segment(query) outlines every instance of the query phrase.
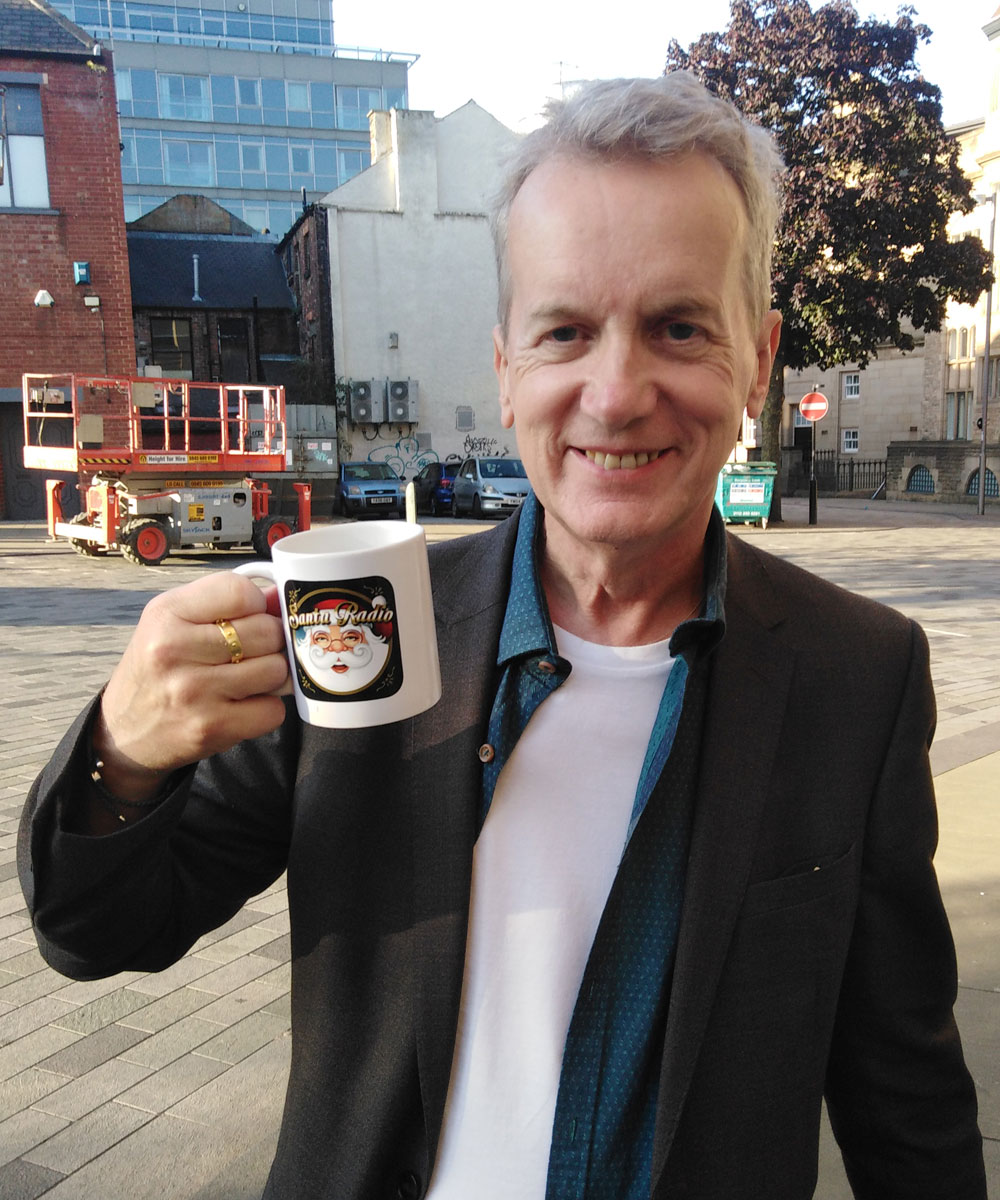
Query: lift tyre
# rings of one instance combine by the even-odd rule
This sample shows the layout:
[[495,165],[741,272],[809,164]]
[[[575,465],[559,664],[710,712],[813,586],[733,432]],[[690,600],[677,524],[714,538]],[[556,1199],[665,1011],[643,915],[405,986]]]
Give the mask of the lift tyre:
[[[101,549],[97,543],[87,540],[69,538],[70,545],[75,552],[85,557],[95,557],[99,555]],[[86,512],[81,512],[76,514],[70,519],[69,524],[89,527],[91,523]]]
[[252,544],[257,556],[268,561],[271,557],[271,547],[280,539],[289,535],[293,532],[293,524],[288,520],[280,516],[272,515],[259,519],[254,525],[252,537]]
[[167,533],[162,524],[153,518],[143,518],[128,522],[123,528],[120,546],[123,556],[130,561],[139,565],[152,566],[158,565],[166,555],[169,549]]

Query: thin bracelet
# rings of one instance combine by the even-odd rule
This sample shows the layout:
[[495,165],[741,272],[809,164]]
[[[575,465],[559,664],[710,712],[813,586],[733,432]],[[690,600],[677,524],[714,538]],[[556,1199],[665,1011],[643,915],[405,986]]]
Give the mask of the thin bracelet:
[[163,797],[161,792],[144,801],[134,801],[121,798],[112,794],[106,786],[101,773],[105,766],[104,760],[96,759],[93,768],[90,772],[90,777],[94,791],[104,807],[115,816],[124,823],[127,818],[118,809],[142,809],[151,807],[159,803]]

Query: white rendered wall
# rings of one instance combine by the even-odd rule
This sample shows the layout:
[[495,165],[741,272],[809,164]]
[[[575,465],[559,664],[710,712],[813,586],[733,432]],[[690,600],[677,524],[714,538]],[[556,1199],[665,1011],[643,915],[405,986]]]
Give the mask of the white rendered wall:
[[351,457],[387,460],[409,478],[425,460],[469,453],[517,453],[514,435],[500,427],[492,347],[497,301],[494,261],[484,200],[497,183],[499,158],[517,137],[472,101],[444,119],[412,110],[373,115],[373,131],[380,156],[373,166],[324,198],[329,220],[334,333],[338,374],[349,379],[414,379],[420,384],[418,425],[345,426]]

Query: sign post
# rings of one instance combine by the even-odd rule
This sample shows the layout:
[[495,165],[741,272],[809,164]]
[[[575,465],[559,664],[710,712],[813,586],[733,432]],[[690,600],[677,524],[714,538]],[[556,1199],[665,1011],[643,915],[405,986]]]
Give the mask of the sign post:
[[800,402],[799,411],[801,417],[809,421],[812,427],[811,438],[809,506],[809,525],[817,525],[817,487],[815,475],[816,431],[816,423],[828,414],[829,402],[823,394],[815,390],[803,396]]

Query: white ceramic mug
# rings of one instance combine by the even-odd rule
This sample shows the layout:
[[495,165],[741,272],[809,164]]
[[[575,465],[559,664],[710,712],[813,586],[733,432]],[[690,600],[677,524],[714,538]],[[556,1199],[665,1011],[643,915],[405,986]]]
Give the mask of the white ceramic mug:
[[433,706],[442,694],[425,537],[422,526],[398,521],[373,521],[318,527],[282,538],[272,547],[272,561],[238,565],[237,574],[270,579],[278,588],[297,711],[305,722],[331,728],[356,728],[380,725],[411,717]]

